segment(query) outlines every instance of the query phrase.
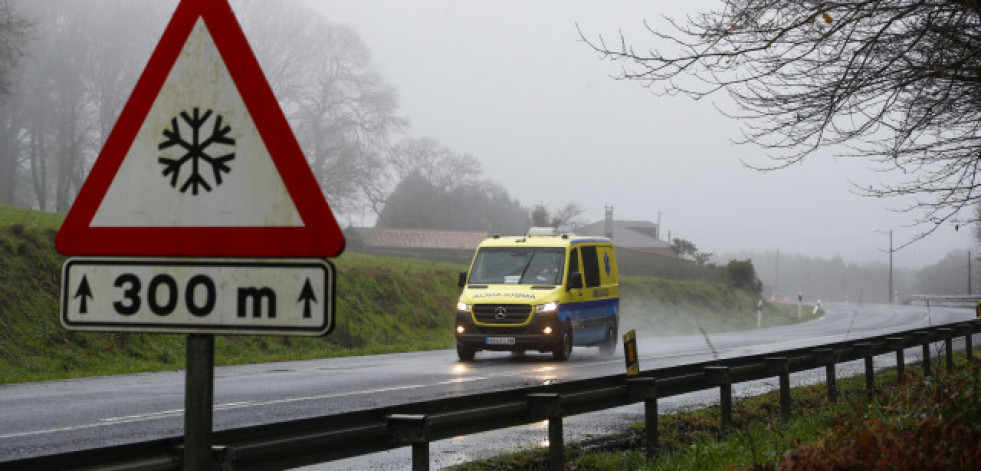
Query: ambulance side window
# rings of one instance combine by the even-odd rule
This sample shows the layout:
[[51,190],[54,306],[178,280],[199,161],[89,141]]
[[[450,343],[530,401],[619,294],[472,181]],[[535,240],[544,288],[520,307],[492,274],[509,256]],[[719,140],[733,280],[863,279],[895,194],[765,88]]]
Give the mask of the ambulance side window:
[[597,252],[597,246],[583,246],[581,249],[582,254],[583,276],[585,287],[595,287],[600,286],[600,276]]
[[579,271],[579,251],[575,248],[570,249],[568,275],[567,280],[571,279],[572,273]]

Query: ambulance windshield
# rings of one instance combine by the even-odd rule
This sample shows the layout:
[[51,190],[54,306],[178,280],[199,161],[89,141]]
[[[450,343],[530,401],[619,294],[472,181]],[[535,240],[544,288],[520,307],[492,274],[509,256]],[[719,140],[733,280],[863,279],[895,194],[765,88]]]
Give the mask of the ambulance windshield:
[[498,247],[484,247],[479,250],[476,256],[468,283],[475,284],[514,284],[559,285],[562,277],[565,251],[560,247],[536,247],[528,248]]

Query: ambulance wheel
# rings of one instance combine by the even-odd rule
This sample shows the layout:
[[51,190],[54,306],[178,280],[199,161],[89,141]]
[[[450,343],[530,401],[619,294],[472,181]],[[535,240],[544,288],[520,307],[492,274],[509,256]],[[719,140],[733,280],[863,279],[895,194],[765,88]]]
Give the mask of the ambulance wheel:
[[570,325],[566,325],[563,329],[562,337],[560,342],[552,352],[554,360],[559,361],[566,361],[570,357],[573,346],[573,333]]
[[467,362],[474,360],[476,351],[473,349],[457,343],[457,353],[460,361]]
[[615,324],[610,326],[606,339],[600,344],[599,348],[602,355],[612,355],[615,351],[618,339],[617,337],[618,333],[617,327]]

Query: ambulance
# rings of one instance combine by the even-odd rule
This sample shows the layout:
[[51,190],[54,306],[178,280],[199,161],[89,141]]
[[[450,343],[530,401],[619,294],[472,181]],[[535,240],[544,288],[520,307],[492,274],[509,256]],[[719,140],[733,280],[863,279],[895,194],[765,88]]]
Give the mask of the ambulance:
[[616,255],[612,242],[606,238],[560,234],[555,228],[531,228],[526,236],[512,237],[494,236],[483,241],[476,250],[469,271],[460,273],[459,284],[462,290],[456,310],[455,330],[457,354],[461,361],[472,361],[478,351],[509,351],[519,354],[529,351],[550,353],[556,361],[565,361],[570,357],[573,346],[595,346],[604,354],[612,354],[617,344],[619,321],[619,293]]

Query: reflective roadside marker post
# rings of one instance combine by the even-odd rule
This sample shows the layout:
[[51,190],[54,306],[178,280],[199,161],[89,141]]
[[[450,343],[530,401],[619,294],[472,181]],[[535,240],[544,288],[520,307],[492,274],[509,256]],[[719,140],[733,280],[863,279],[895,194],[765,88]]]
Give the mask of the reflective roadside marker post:
[[55,238],[57,252],[70,257],[62,267],[61,320],[66,329],[82,331],[175,333],[186,334],[185,434],[180,458],[185,471],[232,467],[215,453],[212,441],[214,384],[215,335],[327,335],[333,327],[334,269],[328,258],[341,255],[345,238],[227,0],[181,0],[178,5]]
[[624,355],[626,370],[628,376],[636,376],[640,373],[636,339],[635,330],[630,330],[622,336],[623,340]]

